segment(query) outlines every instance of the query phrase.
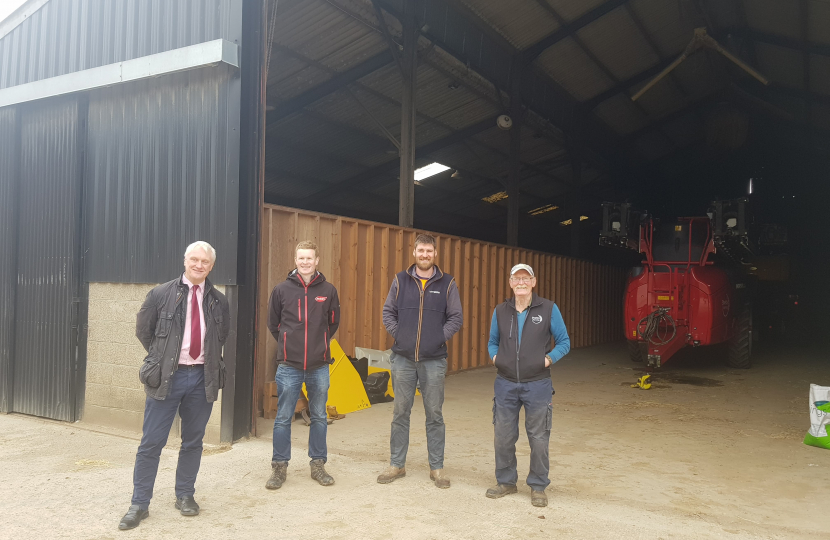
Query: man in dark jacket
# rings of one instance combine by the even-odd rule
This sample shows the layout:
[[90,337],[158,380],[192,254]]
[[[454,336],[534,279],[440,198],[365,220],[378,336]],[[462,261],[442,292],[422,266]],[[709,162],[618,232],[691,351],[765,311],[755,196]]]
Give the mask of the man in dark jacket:
[[181,419],[182,440],[176,473],[176,506],[185,517],[198,515],[199,507],[194,498],[196,477],[200,466],[205,430],[219,391],[224,386],[225,368],[222,358],[222,347],[228,335],[230,326],[229,306],[225,296],[215,289],[207,277],[215,263],[216,253],[210,244],[199,241],[187,247],[184,258],[184,273],[178,278],[153,288],[148,294],[137,315],[136,335],[148,353],[138,374],[146,393],[142,440],[137,453],[134,471],[134,489],[130,508],[119,524],[121,530],[136,528],[149,514],[148,509],[159,464],[160,453],[165,445],[177,411]]
[[531,453],[529,474],[526,481],[531,488],[531,501],[534,506],[547,507],[546,488],[549,484],[549,444],[552,421],[552,385],[550,367],[570,350],[570,340],[559,309],[554,302],[537,296],[532,290],[537,282],[532,268],[525,264],[517,264],[512,268],[509,280],[514,296],[496,307],[492,319],[488,349],[498,373],[494,385],[493,417],[495,436],[496,486],[487,490],[486,497],[499,498],[517,491],[517,462],[514,448],[519,436],[518,422],[520,409],[525,407],[525,422]]
[[442,272],[434,262],[437,254],[435,238],[422,233],[416,238],[413,253],[416,263],[396,275],[383,308],[383,321],[387,331],[396,339],[392,348],[391,367],[392,382],[395,398],[390,440],[390,467],[377,478],[378,483],[389,483],[406,475],[405,464],[409,441],[410,416],[417,383],[422,394],[425,413],[430,477],[438,488],[450,488],[450,481],[443,469],[445,429],[442,413],[444,397],[444,379],[447,368],[447,341],[462,327],[463,319],[458,289],[453,277]]
[[329,365],[332,361],[329,344],[339,325],[340,308],[337,290],[317,269],[319,262],[317,247],[313,242],[303,241],[298,244],[295,251],[296,268],[289,273],[287,279],[273,288],[269,303],[268,328],[277,341],[277,356],[278,366],[275,378],[277,386],[278,407],[273,430],[272,474],[266,484],[266,489],[279,489],[286,480],[287,465],[291,455],[291,422],[304,382],[307,390],[311,423],[309,431],[308,454],[310,458],[311,477],[323,486],[333,485],[334,480],[326,471],[324,465],[327,460],[327,416],[326,407],[329,384]]

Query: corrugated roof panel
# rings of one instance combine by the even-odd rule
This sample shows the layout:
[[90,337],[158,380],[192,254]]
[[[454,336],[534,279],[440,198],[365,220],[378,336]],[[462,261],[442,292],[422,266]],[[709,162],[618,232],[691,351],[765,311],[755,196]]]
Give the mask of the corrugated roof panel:
[[604,66],[614,74],[618,80],[625,80],[659,62],[659,58],[626,11],[622,9],[613,11],[579,31],[578,35]]
[[534,62],[538,65],[578,101],[585,101],[615,85],[571,38],[566,38],[548,49]]
[[809,17],[808,20],[808,40],[815,43],[822,43],[826,44],[830,43],[830,2],[827,0],[810,0],[808,10]]
[[552,6],[566,21],[570,22],[582,15],[606,2],[608,0],[543,0]]
[[[714,72],[711,66],[718,62],[728,62],[724,59],[721,59],[717,53],[713,53],[703,50],[692,55],[685,60],[673,71],[673,75],[679,80],[681,86],[688,95],[689,100],[694,102],[720,89],[730,82],[728,78]],[[636,86],[636,91],[648,82],[644,81],[641,85]],[[712,55],[711,59],[706,55]]]
[[830,57],[815,55],[811,55],[810,60],[810,90],[814,92],[826,95],[830,95]]
[[[665,77],[638,99],[637,103],[653,118],[660,117],[679,109],[689,103],[689,101],[676,82],[677,79],[670,77]],[[631,90],[630,95],[635,93]]]
[[[373,119],[355,100],[347,91],[341,90],[324,98],[307,107],[308,110],[322,115],[327,118],[337,122],[354,126],[362,131],[369,133],[383,134]],[[399,136],[401,115],[400,105],[393,103],[357,87],[352,87],[355,95],[365,107],[372,111],[372,115],[397,137]]]
[[779,0],[744,0],[744,5],[747,23],[751,27],[762,31],[797,39],[801,39],[800,20],[800,12],[796,3]]
[[789,87],[803,89],[804,66],[802,53],[799,51],[759,42],[755,44],[756,55],[760,72],[772,81]]
[[689,18],[682,15],[679,2],[675,2],[663,0],[631,0],[628,4],[645,28],[660,50],[661,54],[671,57],[681,54],[684,49],[693,36],[694,25]]
[[559,24],[550,12],[536,2],[527,0],[508,2],[501,0],[460,0],[483,19],[489,22],[497,32],[503,36],[518,49],[523,49],[539,41],[559,28]]
[[648,123],[648,118],[634,106],[633,102],[627,97],[622,95],[618,95],[600,104],[593,112],[620,135],[626,135],[645,127]]
[[474,99],[460,106],[455,109],[438,116],[435,118],[443,123],[451,126],[457,130],[490,117],[493,117],[495,124],[495,117],[501,113],[501,109],[487,101],[480,99]]
[[294,72],[278,81],[270,82],[267,87],[268,101],[272,104],[279,103],[302,94],[311,89],[323,83],[331,77],[329,73],[320,70],[314,67],[307,67]]

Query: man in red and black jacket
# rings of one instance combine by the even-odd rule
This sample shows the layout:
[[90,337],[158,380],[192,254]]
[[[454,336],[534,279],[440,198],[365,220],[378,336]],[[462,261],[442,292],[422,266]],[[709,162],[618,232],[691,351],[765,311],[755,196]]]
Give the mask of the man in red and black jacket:
[[272,474],[266,484],[266,489],[278,489],[284,484],[291,450],[291,423],[296,405],[304,382],[308,395],[310,419],[308,454],[311,459],[311,477],[325,487],[335,482],[324,468],[327,458],[326,434],[328,429],[326,407],[329,384],[329,365],[332,361],[329,342],[339,326],[340,308],[337,290],[317,269],[319,259],[316,243],[304,241],[297,245],[295,256],[296,268],[289,273],[288,278],[273,289],[269,303],[268,327],[278,344],[277,359],[279,363],[275,378],[277,386],[278,408],[274,424],[273,439]]

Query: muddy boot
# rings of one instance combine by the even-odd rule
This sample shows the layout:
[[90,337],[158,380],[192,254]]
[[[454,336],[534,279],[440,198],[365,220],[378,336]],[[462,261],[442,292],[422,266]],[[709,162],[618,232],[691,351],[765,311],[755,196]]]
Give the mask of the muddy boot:
[[317,481],[321,486],[329,486],[335,483],[334,479],[326,471],[324,466],[326,462],[322,459],[316,459],[311,461],[310,465],[311,473],[311,478]]
[[531,502],[533,506],[538,507],[546,507],[548,504],[548,499],[545,491],[532,490],[531,498]]
[[503,497],[504,496],[517,493],[517,489],[516,485],[502,484],[498,484],[494,487],[490,488],[486,491],[486,497],[494,499]]
[[450,481],[443,469],[430,470],[430,479],[434,481],[437,488],[446,489],[450,487]]
[[278,489],[282,486],[286,479],[288,461],[272,461],[272,474],[266,483],[266,489]]
[[398,468],[398,467],[391,466],[382,473],[377,477],[377,482],[381,484],[387,484],[392,482],[397,479],[405,476],[406,474],[405,467]]

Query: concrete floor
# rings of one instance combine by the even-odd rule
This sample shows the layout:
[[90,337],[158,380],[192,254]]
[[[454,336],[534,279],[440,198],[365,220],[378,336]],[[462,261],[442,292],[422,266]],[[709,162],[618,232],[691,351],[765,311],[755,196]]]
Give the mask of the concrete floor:
[[808,425],[808,383],[830,385],[830,371],[824,349],[760,348],[752,370],[734,370],[723,367],[713,351],[699,350],[681,354],[655,376],[655,386],[647,391],[629,388],[640,373],[627,357],[624,343],[575,350],[554,367],[554,429],[551,442],[552,473],[548,509],[533,508],[523,478],[527,471],[528,445],[519,439],[520,493],[498,500],[485,499],[484,492],[493,482],[491,405],[494,370],[489,368],[448,377],[444,412],[447,425],[446,467],[454,483],[450,490],[438,490],[429,482],[422,408],[416,399],[407,477],[383,487],[374,478],[387,465],[391,402],[349,416],[329,427],[329,470],[338,483],[325,489],[308,478],[305,425],[294,423],[294,454],[287,483],[276,492],[263,488],[270,471],[269,422],[262,423],[264,437],[236,443],[232,449],[209,448],[204,458],[195,496],[204,509],[198,518],[183,518],[173,507],[176,448],[165,448],[150,517],[136,531],[118,532],[117,523],[129,505],[133,459],[137,443],[134,435],[98,432],[94,426],[52,422],[16,415],[0,416],[0,498],[3,502],[1,538],[114,538],[257,537],[371,539],[394,538],[696,538],[820,538],[830,532],[830,452],[801,444]]

